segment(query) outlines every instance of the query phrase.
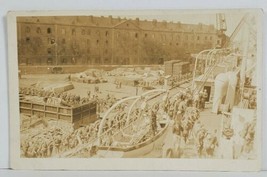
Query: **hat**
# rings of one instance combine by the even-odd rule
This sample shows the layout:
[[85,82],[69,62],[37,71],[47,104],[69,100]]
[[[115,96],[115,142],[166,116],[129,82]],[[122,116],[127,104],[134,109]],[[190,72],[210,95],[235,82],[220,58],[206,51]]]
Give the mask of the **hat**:
[[227,128],[223,130],[223,135],[228,139],[230,139],[234,134],[234,130],[231,128]]

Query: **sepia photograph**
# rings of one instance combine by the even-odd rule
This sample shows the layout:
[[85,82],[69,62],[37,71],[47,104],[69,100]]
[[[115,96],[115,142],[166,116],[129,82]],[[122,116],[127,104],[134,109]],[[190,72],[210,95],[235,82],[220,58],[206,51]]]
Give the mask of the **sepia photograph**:
[[40,169],[47,168],[74,169],[124,169],[187,170],[241,170],[256,171],[260,169],[261,148],[261,84],[262,40],[261,18],[262,12],[258,9],[237,9],[233,10],[166,10],[120,11],[62,12],[58,11],[38,12],[10,12],[8,17],[9,59],[9,80],[11,151],[11,168]]

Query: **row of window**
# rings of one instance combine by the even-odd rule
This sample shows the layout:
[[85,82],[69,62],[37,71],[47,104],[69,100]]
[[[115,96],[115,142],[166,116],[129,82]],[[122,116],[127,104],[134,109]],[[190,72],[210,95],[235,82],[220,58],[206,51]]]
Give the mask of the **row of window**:
[[[36,28],[36,33],[41,34],[42,32],[41,28],[39,27]],[[49,26],[46,30],[47,34],[51,34],[52,32],[52,30]],[[25,31],[26,33],[30,33],[31,32],[31,28],[30,27],[26,27]]]
[[[191,35],[191,40],[200,40],[201,37],[197,35],[195,39],[195,35]],[[205,35],[204,40],[213,40],[213,37],[211,36],[206,36]],[[36,31],[38,34],[42,33],[41,28],[37,26]],[[51,34],[52,33],[52,29],[51,28],[47,28],[47,34]],[[164,34],[161,35],[162,40],[167,40],[167,36]],[[129,37],[130,35],[130,33],[128,32],[123,34],[123,37]],[[64,35],[66,34],[66,31],[63,27],[60,32]],[[76,35],[76,29],[72,29],[71,33],[72,35]],[[30,27],[26,27],[26,33],[30,33]],[[81,32],[82,35],[85,35],[86,33],[85,29],[82,29]],[[184,39],[189,40],[190,36],[185,34]],[[118,33],[117,31],[116,36],[118,39],[121,35],[121,33],[119,32]],[[146,33],[144,34],[144,38],[148,38],[150,34]],[[89,28],[87,31],[87,35],[91,35],[91,31]],[[105,36],[108,37],[109,35],[109,31],[105,31]],[[134,37],[137,38],[139,37],[139,35],[138,33],[134,33]],[[180,35],[176,35],[176,39],[179,40],[181,39]],[[151,34],[151,38],[155,38],[155,34]],[[96,31],[96,35],[100,35],[100,32],[98,31]],[[172,39],[175,37],[171,36]]]
[[[47,39],[48,45],[52,45],[57,43],[56,42],[55,39],[51,38],[49,38]],[[166,43],[162,43],[163,46],[169,45],[170,46],[175,46],[173,45],[179,46],[179,43],[177,42],[175,43],[171,42],[167,44]],[[66,39],[64,38],[61,39],[61,44],[66,44]],[[86,43],[88,44],[86,45],[91,45],[91,40],[89,39],[87,39]],[[96,41],[95,39],[95,43],[96,45],[100,44],[100,40],[98,38]],[[26,37],[26,42],[30,42],[30,37]],[[107,40],[105,40],[105,44],[108,45],[109,43],[109,41]],[[220,42],[220,40],[217,40],[217,44],[221,43]],[[71,42],[76,44],[76,41]],[[184,43],[184,45],[187,45],[187,43]],[[191,43],[192,46],[195,43]]]
[[[189,46],[189,43],[184,43],[184,47],[188,48],[188,47],[192,48],[196,48],[194,47],[199,48],[203,46],[198,44],[194,45],[192,42]],[[47,54],[51,55],[52,53],[52,48],[47,48]],[[108,54],[109,53],[109,49],[105,48],[107,49],[104,49],[104,54]],[[157,49],[153,48],[152,47],[150,51],[153,52],[157,52]],[[91,48],[87,48],[87,52],[88,54],[91,53]],[[137,54],[138,50],[137,52],[137,49],[134,49],[134,53]],[[128,49],[127,49],[123,49],[121,50],[128,51]],[[177,42],[176,45],[179,45]],[[74,47],[76,44],[73,44]],[[149,51],[147,50],[146,50],[147,52]],[[64,50],[65,52],[65,47]]]

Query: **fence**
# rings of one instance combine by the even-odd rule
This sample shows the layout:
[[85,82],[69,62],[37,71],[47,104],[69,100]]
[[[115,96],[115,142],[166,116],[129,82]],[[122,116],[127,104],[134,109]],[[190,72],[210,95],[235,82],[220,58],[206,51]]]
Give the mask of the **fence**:
[[36,115],[40,117],[50,118],[60,120],[66,121],[73,124],[75,128],[76,127],[79,127],[83,125],[86,125],[97,120],[96,111],[96,101],[92,101],[78,106],[70,107],[52,105],[37,103],[30,102],[28,101],[20,100],[20,113],[23,113],[31,116]]

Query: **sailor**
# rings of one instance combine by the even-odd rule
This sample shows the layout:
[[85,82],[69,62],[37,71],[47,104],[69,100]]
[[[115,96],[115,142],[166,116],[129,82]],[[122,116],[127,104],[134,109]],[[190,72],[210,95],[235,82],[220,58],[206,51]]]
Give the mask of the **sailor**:
[[204,144],[204,140],[207,134],[206,129],[203,127],[201,127],[199,131],[197,133],[196,142],[197,150],[199,157],[202,157],[203,155]]
[[193,107],[193,97],[191,92],[189,88],[186,88],[185,96],[187,100],[187,106],[191,107],[192,105]]
[[179,103],[178,112],[181,112],[179,113],[184,114],[185,110],[187,106],[186,103],[185,98],[182,94],[181,96],[181,102]]
[[98,148],[97,146],[92,146],[90,149],[90,157],[95,156],[97,154]]
[[107,94],[107,100],[111,100],[109,99],[111,98],[109,94]]
[[168,114],[171,119],[173,119],[174,113],[174,109],[175,103],[171,103],[170,106]]
[[88,98],[91,98],[91,91],[89,90],[88,89],[87,94]]
[[75,95],[71,95],[70,100],[70,104],[73,104],[71,105],[75,104]]
[[256,95],[251,95],[249,99],[248,108],[251,109],[256,109],[257,105],[257,102]]
[[204,91],[200,93],[200,109],[203,110],[205,109],[205,103],[208,96],[207,90],[205,89]]
[[26,95],[30,95],[30,88],[26,88],[26,92],[25,93]]
[[56,93],[54,91],[48,96],[52,97],[56,97]]
[[200,97],[199,93],[195,94],[193,97],[194,107],[198,109],[199,109],[199,101],[200,103],[199,99],[200,101]]
[[175,101],[174,106],[174,116],[177,114],[180,102],[181,102],[180,96],[178,96]]
[[44,142],[41,146],[40,150],[40,154],[42,158],[47,157],[47,153],[48,149],[46,142]]
[[59,136],[57,136],[54,141],[54,146],[53,150],[55,154],[59,154],[59,152],[61,144],[61,137]]
[[151,129],[154,136],[157,132],[157,109],[155,108],[154,107],[151,111]]
[[208,144],[206,148],[206,152],[208,156],[213,157],[214,155],[215,148],[218,146],[217,132],[216,128],[213,133],[208,134],[207,139],[207,144]]
[[97,86],[95,86],[95,93],[98,93],[99,91],[99,87]]
[[24,141],[21,146],[22,146],[22,150],[25,157],[28,157],[28,151],[30,146],[29,143],[30,142]]
[[170,100],[168,98],[165,102],[164,107],[164,112],[168,113],[169,108],[170,104]]
[[180,98],[181,100],[179,104],[177,113],[175,119],[175,124],[177,127],[181,127],[181,121],[185,111],[186,107],[186,103],[184,99],[183,94]]
[[62,150],[66,150],[64,151],[69,150],[70,146],[69,148],[69,144],[70,136],[66,136],[68,137],[64,138],[63,143],[63,147],[64,149]]
[[80,102],[80,98],[81,100],[80,95],[75,95],[75,104],[79,104]]

